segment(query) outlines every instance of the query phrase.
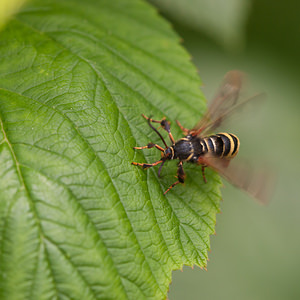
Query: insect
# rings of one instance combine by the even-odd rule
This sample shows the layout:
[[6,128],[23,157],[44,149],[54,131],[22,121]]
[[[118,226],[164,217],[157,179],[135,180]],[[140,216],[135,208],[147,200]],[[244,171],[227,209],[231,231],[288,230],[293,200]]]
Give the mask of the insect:
[[[220,126],[224,120],[225,120],[240,108],[244,107],[247,103],[252,102],[260,95],[256,95],[241,102],[240,97],[239,98],[244,76],[242,72],[234,70],[227,73],[224,78],[223,82],[216,95],[212,101],[202,119],[191,129],[184,128],[177,120],[176,122],[184,134],[184,137],[176,141],[174,139],[170,129],[170,123],[164,118],[161,120],[155,120],[142,114],[142,116],[147,120],[149,125],[161,139],[165,147],[152,143],[142,147],[134,147],[134,149],[149,149],[154,147],[161,151],[161,159],[151,164],[132,162],[132,164],[146,169],[160,164],[158,175],[160,178],[162,168],[166,161],[175,159],[179,160],[177,171],[177,181],[172,184],[164,193],[165,194],[180,183],[184,183],[186,176],[183,167],[184,162],[196,164],[202,166],[202,174],[204,182],[207,182],[205,175],[205,168],[209,167],[215,170],[226,179],[234,185],[244,190],[249,193],[261,202],[265,203],[268,198],[268,190],[266,182],[268,177],[264,172],[259,171],[251,172],[245,166],[232,164],[232,160],[239,152],[240,142],[237,136],[231,133],[223,133],[213,134],[214,130]],[[169,147],[164,139],[152,123],[158,123],[166,131],[171,142]]]

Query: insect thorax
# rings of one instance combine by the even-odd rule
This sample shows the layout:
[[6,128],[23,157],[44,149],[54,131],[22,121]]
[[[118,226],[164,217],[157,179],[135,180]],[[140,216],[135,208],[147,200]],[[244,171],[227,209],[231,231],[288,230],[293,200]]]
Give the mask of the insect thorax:
[[203,154],[203,147],[201,143],[201,139],[198,137],[194,137],[190,135],[188,135],[183,138],[177,141],[173,147],[174,151],[174,158],[176,158],[182,161],[196,162],[198,160],[199,156]]

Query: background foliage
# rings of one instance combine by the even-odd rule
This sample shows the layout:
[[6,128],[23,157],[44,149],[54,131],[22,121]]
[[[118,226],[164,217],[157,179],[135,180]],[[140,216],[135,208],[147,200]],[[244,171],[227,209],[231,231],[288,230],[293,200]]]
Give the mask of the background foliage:
[[149,0],[154,4],[173,21],[183,24],[193,30],[200,31],[215,40],[219,44],[227,48],[239,47],[243,44],[244,40],[245,26],[251,2],[250,0],[229,0],[225,1],[221,0],[188,0],[184,1],[180,0]]

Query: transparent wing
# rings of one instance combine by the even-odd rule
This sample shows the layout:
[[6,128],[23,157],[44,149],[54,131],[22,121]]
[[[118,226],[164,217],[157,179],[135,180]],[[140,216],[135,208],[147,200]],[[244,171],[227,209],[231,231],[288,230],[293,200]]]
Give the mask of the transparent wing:
[[206,155],[208,156],[204,156],[201,163],[205,164],[215,170],[223,177],[229,182],[233,185],[243,190],[249,194],[261,203],[266,204],[268,203],[272,195],[275,185],[275,175],[271,172],[269,167],[266,168],[260,164],[259,167],[252,166],[246,162],[227,160],[229,159],[219,158]]
[[242,87],[245,80],[245,76],[242,72],[235,70],[228,72],[225,76],[221,85],[216,95],[209,105],[208,109],[204,116],[197,124],[194,128],[189,131],[192,135],[204,135],[212,132],[221,125],[223,121],[233,114],[240,110],[249,103],[253,103],[254,102],[262,99],[262,94],[257,94],[249,98],[242,100],[240,96],[240,92]]

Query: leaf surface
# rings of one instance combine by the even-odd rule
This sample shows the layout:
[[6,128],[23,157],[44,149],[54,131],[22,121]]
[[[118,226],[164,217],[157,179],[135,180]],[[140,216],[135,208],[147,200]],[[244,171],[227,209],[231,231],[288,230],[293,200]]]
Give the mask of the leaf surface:
[[172,121],[173,136],[180,137],[180,131],[174,123],[177,118],[186,126],[193,126],[205,109],[204,99],[199,89],[200,81],[187,53],[178,44],[179,38],[149,5],[137,0],[107,1],[49,1],[31,1],[10,23],[0,35],[0,299],[165,299],[173,270],[181,268],[183,264],[205,267],[209,245],[209,235],[214,232],[215,218],[220,206],[219,177],[211,171],[207,172],[208,185],[202,182],[201,169],[191,166],[186,168],[187,182],[185,186],[178,186],[164,197],[163,192],[174,180],[176,164],[171,162],[163,168],[162,179],[157,178],[157,169],[142,170],[129,164],[133,161],[151,162],[161,156],[156,150],[134,151],[133,146],[159,141],[141,117],[141,113],[150,114],[159,119],[165,116]]

